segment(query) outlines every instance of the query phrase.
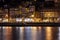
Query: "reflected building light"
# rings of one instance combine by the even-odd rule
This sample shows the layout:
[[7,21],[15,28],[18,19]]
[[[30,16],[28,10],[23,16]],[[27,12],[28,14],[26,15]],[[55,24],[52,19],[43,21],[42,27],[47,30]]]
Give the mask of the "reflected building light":
[[7,27],[3,26],[3,30],[4,29]]
[[4,27],[6,26],[3,26],[3,29],[6,28],[4,29],[13,28],[9,26]]
[[58,36],[58,40],[60,40],[60,27],[58,27],[59,31]]
[[23,39],[24,27],[19,27],[20,31],[20,39],[18,40],[25,40]]
[[11,40],[12,38],[12,27],[3,27],[3,40]]
[[2,35],[1,37],[2,33],[1,31],[2,31],[0,26],[0,40],[2,40]]
[[31,30],[32,32],[31,27],[28,26],[28,27],[23,28],[25,29],[24,32],[24,40],[32,40],[32,37],[31,32],[32,34]]
[[3,40],[6,40],[6,32],[5,28],[7,27],[3,26]]
[[36,35],[37,39],[37,40],[41,40],[41,35],[42,37],[41,32],[41,26],[40,26],[38,27],[37,28],[37,37]]
[[0,40],[3,40],[3,27],[0,26]]
[[20,29],[20,30],[21,35],[24,31],[24,27],[19,27]]
[[41,26],[39,26],[38,29],[41,30]]
[[44,40],[46,39],[46,33],[45,29],[47,29],[45,27],[41,27],[41,38],[39,39]]
[[52,32],[51,27],[46,27],[46,40],[52,40]]
[[32,33],[32,40],[38,40],[36,39],[37,37],[37,27],[31,27]]
[[20,40],[20,27],[16,27],[16,31],[17,35],[16,33],[17,37],[17,40]]

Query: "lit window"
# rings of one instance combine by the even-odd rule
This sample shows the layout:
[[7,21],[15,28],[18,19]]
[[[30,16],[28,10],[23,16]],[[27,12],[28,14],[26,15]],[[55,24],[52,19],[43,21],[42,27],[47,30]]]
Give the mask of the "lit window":
[[27,18],[25,18],[24,22],[33,22],[33,19]]
[[20,18],[16,18],[16,22],[22,22],[22,19]]
[[8,22],[8,19],[3,19],[3,22]]
[[54,17],[55,13],[54,15],[54,12],[43,12],[45,13],[44,16],[45,17]]
[[43,20],[43,22],[50,22],[48,21],[50,20],[47,19]]

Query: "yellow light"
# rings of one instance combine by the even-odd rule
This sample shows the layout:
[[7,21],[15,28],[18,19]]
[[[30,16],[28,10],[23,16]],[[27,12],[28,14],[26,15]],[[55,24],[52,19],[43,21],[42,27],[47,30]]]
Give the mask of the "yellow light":
[[37,30],[37,27],[31,27],[32,31],[32,40],[36,40],[37,35],[36,37]]
[[36,27],[32,27],[33,30],[36,30]]
[[12,28],[13,27],[7,26],[6,29]]
[[56,13],[52,12],[45,12],[45,15],[43,16],[48,17],[54,17],[54,14]]
[[21,30],[24,30],[24,27],[20,27]]
[[46,27],[46,29],[49,33],[51,31],[51,27]]
[[19,27],[20,29],[20,40],[23,40],[24,28],[25,27]]
[[49,14],[51,13],[47,14],[49,16],[52,14]]
[[34,15],[31,15],[31,17],[34,17]]
[[40,22],[40,19],[38,18],[36,18],[36,22]]
[[39,26],[38,29],[41,30],[41,26]]
[[5,16],[7,19],[8,15],[8,14],[6,14]]
[[12,31],[12,27],[5,27],[6,33],[5,31],[6,38],[4,39],[8,40],[11,40],[13,38],[11,37]]
[[46,40],[51,40],[52,38],[52,36],[51,33],[52,35],[51,31],[51,27],[46,27]]
[[28,8],[26,8],[26,11],[29,12]]

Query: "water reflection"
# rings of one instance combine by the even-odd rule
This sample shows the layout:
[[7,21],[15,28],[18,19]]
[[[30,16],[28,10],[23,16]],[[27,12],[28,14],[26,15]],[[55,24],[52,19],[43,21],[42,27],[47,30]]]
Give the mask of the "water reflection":
[[19,27],[20,29],[20,39],[18,40],[24,40],[23,37],[24,31],[24,27]]
[[0,40],[60,40],[60,27],[53,27],[47,26],[49,27],[44,27],[38,26],[40,27],[34,27],[36,26],[32,27],[28,26],[29,27],[1,27],[0,30]]
[[38,40],[36,39],[37,37],[37,28],[35,27],[30,28],[32,29],[32,40]]
[[52,40],[52,29],[51,31],[52,27],[46,27],[46,40]]
[[37,27],[37,40],[41,40],[41,27]]
[[32,40],[32,34],[31,36],[32,31],[31,33],[31,27],[25,27],[24,30],[24,40]]
[[58,38],[58,40],[60,40],[60,27],[57,29],[59,29]]
[[3,40],[12,40],[12,27],[3,27]]

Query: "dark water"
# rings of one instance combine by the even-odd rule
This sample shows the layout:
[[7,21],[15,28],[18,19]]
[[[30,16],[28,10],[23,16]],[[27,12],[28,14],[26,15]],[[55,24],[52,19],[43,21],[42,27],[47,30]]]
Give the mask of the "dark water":
[[60,27],[48,27],[50,26],[46,27],[40,27],[42,26],[36,27],[32,27],[28,26],[30,27],[12,27],[14,28],[10,27],[0,27],[0,40],[60,40]]

